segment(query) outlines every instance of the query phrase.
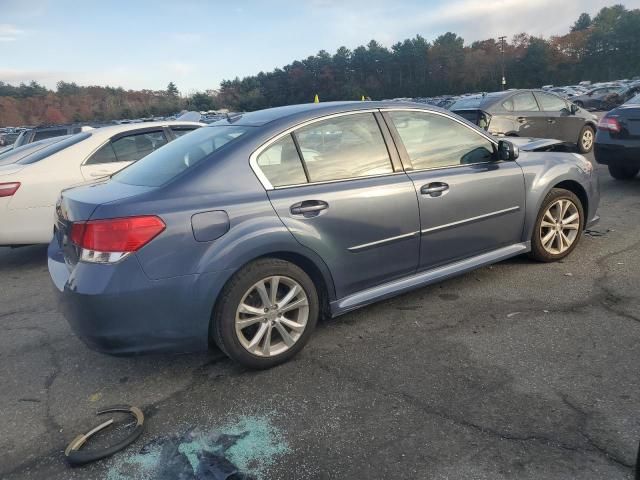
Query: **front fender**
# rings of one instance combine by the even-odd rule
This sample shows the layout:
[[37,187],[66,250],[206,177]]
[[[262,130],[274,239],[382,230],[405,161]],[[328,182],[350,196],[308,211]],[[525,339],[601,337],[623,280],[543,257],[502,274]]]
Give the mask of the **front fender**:
[[522,240],[527,241],[531,239],[536,219],[545,198],[552,189],[562,183],[580,192],[586,201],[585,210],[586,218],[585,225],[595,218],[599,200],[599,192],[597,176],[593,168],[584,163],[589,161],[579,155],[572,153],[540,152],[524,152],[518,160],[523,170],[526,195],[526,203],[525,226]]

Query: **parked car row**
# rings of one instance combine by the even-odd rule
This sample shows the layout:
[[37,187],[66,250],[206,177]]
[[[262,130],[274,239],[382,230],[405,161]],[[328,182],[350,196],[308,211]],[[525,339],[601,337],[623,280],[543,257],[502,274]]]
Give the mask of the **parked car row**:
[[[156,150],[110,178],[88,185],[64,190],[56,206],[55,235],[48,248],[49,270],[59,295],[61,308],[76,334],[92,348],[111,353],[135,353],[152,350],[194,350],[214,342],[233,359],[252,368],[266,368],[290,359],[306,345],[322,312],[333,317],[367,304],[526,252],[539,261],[561,260],[576,247],[585,228],[598,220],[599,185],[590,162],[576,153],[526,151],[540,146],[521,138],[522,152],[507,139],[500,139],[450,112],[423,104],[394,102],[331,102],[281,107],[234,116],[198,129]],[[112,138],[105,154],[113,156],[117,141]],[[76,135],[95,135],[99,130]]]

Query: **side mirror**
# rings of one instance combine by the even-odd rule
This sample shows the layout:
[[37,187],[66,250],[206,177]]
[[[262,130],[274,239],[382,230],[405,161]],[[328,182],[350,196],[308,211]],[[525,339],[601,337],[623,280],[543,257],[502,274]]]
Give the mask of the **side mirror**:
[[571,104],[570,108],[571,114],[575,114],[579,111],[579,107],[577,105],[573,104]]
[[504,140],[500,140],[498,143],[498,159],[505,161],[515,161],[519,156],[519,148],[511,142]]

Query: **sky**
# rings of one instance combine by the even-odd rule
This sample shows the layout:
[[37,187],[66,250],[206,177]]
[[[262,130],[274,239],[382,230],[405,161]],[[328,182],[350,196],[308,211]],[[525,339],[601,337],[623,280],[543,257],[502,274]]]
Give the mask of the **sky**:
[[284,66],[294,60],[305,58],[323,49],[333,54],[340,45],[352,49],[374,38],[388,48],[394,43],[419,34],[431,41],[444,32],[452,31],[463,37],[465,42],[525,32],[544,37],[566,33],[582,11],[595,14],[601,7],[621,2],[628,8],[640,8],[640,0],[372,0],[154,0],[86,0],[82,2],[61,0],[0,0],[0,80],[13,84],[35,80],[52,89],[58,80],[72,81],[82,85],[102,85],[121,86],[127,89],[163,89],[172,80],[183,94],[217,88],[221,80],[250,75]]

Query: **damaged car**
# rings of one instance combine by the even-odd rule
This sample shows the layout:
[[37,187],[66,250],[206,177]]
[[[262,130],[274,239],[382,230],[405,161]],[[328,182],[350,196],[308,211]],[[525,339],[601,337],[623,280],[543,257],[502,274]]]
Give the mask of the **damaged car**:
[[48,250],[48,267],[62,311],[76,334],[90,347],[111,354],[135,354],[147,351],[189,351],[215,344],[232,359],[250,368],[268,368],[296,356],[309,340],[320,316],[335,317],[375,302],[525,253],[541,263],[562,260],[577,247],[585,229],[598,221],[599,190],[592,164],[579,154],[544,150],[555,145],[526,141],[522,151],[507,139],[500,139],[448,111],[423,104],[395,102],[330,102],[281,107],[232,116],[201,128],[166,145],[104,181],[63,191],[57,204],[55,234]]
[[592,149],[597,121],[597,117],[562,98],[554,94],[537,90],[513,90],[480,94],[461,98],[451,106],[450,110],[491,133],[498,136],[541,138],[552,138],[560,140],[582,153],[589,153]]

